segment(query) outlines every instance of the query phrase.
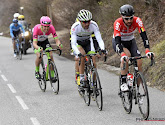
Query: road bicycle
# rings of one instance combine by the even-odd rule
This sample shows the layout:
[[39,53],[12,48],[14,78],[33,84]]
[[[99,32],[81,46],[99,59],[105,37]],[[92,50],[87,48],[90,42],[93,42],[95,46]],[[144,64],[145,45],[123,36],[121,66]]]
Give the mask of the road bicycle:
[[20,42],[19,37],[20,36],[16,36],[16,41],[15,39],[16,47],[16,53],[17,59],[18,59],[22,60],[23,46],[23,42]]
[[[41,77],[38,81],[40,88],[44,93],[46,89],[46,82],[49,81],[50,81],[51,87],[54,93],[57,94],[59,93],[59,78],[57,69],[54,61],[51,60],[50,53],[48,52],[55,51],[59,51],[59,56],[60,56],[62,51],[59,49],[48,49],[47,51],[46,49],[44,53],[43,51],[43,55],[46,55],[47,57],[47,63],[48,64],[44,65],[44,61],[42,57],[42,60],[40,64],[41,67],[39,72],[40,72]],[[41,59],[41,54],[42,54],[40,51],[40,57]]]
[[[148,119],[149,115],[150,108],[149,99],[149,95],[146,82],[144,77],[142,73],[138,70],[137,61],[138,59],[147,58],[147,56],[140,56],[136,57],[128,57],[129,59],[129,65],[128,63],[129,69],[129,73],[127,75],[127,83],[129,90],[130,91],[122,92],[120,88],[121,84],[121,75],[119,78],[119,95],[121,98],[122,104],[127,114],[131,113],[132,107],[132,103],[133,99],[135,100],[135,104],[138,104],[139,109],[141,114],[142,114],[143,119]],[[151,67],[154,63],[154,59],[152,54],[151,59]],[[130,73],[131,65],[133,65],[133,74]],[[126,60],[124,60],[123,70],[126,66]]]
[[[97,106],[99,109],[101,111],[103,107],[103,102],[102,89],[100,80],[97,70],[94,66],[93,60],[92,57],[96,55],[96,53],[94,54],[87,54],[82,56],[85,57],[85,71],[84,69],[85,73],[85,87],[84,87],[80,89],[80,86],[78,86],[78,91],[79,93],[83,98],[85,102],[88,106],[90,105],[91,97],[92,97],[94,101],[96,101]],[[79,65],[80,65],[81,60],[81,56],[80,58]],[[106,60],[106,55],[105,57],[105,62]]]

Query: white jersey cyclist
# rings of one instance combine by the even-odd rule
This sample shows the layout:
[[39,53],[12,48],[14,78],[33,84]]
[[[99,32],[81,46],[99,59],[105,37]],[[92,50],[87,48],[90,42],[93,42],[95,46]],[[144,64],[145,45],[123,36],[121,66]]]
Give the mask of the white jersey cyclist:
[[81,44],[79,45],[85,45],[89,43],[86,43],[90,41],[90,50],[88,48],[88,52],[89,51],[95,51],[94,44],[93,46],[93,41],[91,35],[94,33],[97,40],[100,48],[102,49],[100,50],[104,50],[105,49],[103,40],[102,39],[99,29],[99,28],[96,22],[92,20],[91,19],[90,24],[88,29],[84,29],[82,26],[80,21],[74,23],[71,28],[71,43],[72,49],[76,52],[74,53],[79,54],[80,52],[77,47],[77,44],[78,46],[80,42]]

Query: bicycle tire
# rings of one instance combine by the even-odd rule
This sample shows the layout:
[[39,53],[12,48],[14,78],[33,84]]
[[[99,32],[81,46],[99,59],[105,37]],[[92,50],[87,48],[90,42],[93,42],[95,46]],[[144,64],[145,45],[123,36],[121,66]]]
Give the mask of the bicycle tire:
[[22,50],[21,45],[18,52],[19,58],[21,61],[22,59]]
[[119,78],[119,93],[122,103],[122,105],[127,114],[130,114],[132,110],[132,91],[130,90],[127,92],[122,92],[120,88],[121,86],[121,75]]
[[[59,92],[59,78],[57,69],[55,63],[52,61],[50,61],[49,64],[49,78],[52,89],[55,94],[58,94]],[[55,81],[53,83],[51,75],[51,71],[50,68],[51,70],[51,66],[54,72],[55,77]]]
[[[86,105],[89,106],[90,105],[90,101],[91,101],[90,94],[92,94],[90,92],[89,80],[88,77],[90,77],[88,76],[88,70],[87,69],[85,69],[85,78],[87,79],[84,82],[86,82],[86,87],[84,88],[84,90],[80,90],[82,92],[78,94],[81,94],[82,96]],[[87,68],[87,67],[86,67]],[[82,93],[82,94],[81,93]]]
[[[149,96],[146,82],[145,81],[143,74],[140,72],[138,72],[137,75],[137,81],[139,77],[140,78],[142,82],[141,82],[139,87],[137,87],[137,101],[140,112],[145,120],[148,119],[149,115],[150,106],[149,103]],[[146,106],[145,104],[146,101]]]
[[38,81],[40,89],[44,92],[45,92],[46,88],[46,74],[44,64],[42,61],[40,65],[41,65],[40,71],[39,71],[41,74],[41,79],[39,80]]
[[95,68],[92,72],[92,77],[91,81],[92,83],[90,84],[93,84],[93,92],[94,96],[97,106],[99,109],[101,111],[103,107],[103,102],[102,89],[101,84],[98,73],[96,69]]

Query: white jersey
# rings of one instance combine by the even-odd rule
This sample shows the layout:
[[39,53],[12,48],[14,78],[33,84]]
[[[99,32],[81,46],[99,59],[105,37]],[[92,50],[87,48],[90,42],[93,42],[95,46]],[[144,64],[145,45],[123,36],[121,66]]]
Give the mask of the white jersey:
[[99,29],[99,28],[96,22],[92,21],[90,21],[90,24],[88,29],[84,29],[82,26],[80,21],[79,21],[77,22],[76,22],[72,25],[71,30],[71,43],[72,49],[76,52],[74,53],[79,54],[80,52],[77,47],[77,41],[81,41],[81,42],[85,41],[84,42],[89,39],[91,40],[92,39],[91,36],[94,32],[97,41],[99,45],[99,46],[103,51],[104,49],[104,43],[101,37],[101,35]]

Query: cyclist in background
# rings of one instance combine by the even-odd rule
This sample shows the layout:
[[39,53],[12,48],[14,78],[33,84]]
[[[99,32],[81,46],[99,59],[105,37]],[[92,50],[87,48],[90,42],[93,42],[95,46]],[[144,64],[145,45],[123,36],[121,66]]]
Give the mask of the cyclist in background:
[[[149,41],[147,37],[146,32],[143,25],[142,20],[138,17],[134,16],[134,9],[131,5],[127,4],[120,7],[119,12],[121,15],[121,17],[117,19],[114,23],[114,30],[113,39],[112,41],[114,50],[121,56],[120,62],[121,61],[120,67],[123,67],[124,59],[125,57],[126,61],[128,62],[128,57],[132,57],[139,56],[141,55],[136,44],[136,42],[134,36],[135,29],[138,28],[138,30],[144,43],[145,51],[146,55],[149,59],[151,56],[152,52],[150,52]],[[121,70],[121,91],[128,91],[128,87],[126,83],[126,78],[128,71],[128,64],[127,62],[126,66],[126,68],[125,70]],[[142,71],[142,61],[140,58],[137,62],[139,70],[140,71]]]
[[[13,23],[10,24],[10,34],[12,38],[13,46],[14,53],[14,57],[16,57],[16,43],[15,45],[16,36],[18,36],[21,34],[20,27],[23,32],[24,35],[25,33],[25,31],[21,24],[19,24],[17,19],[13,19]],[[22,36],[20,36],[20,37],[21,37]],[[20,42],[21,42],[21,41],[20,40]]]
[[22,24],[23,27],[26,31],[28,28],[28,24],[25,20],[25,19],[24,15],[19,15],[18,17],[18,21],[21,25]]
[[20,14],[18,13],[16,13],[13,15],[14,19],[17,19],[17,21]]
[[[34,52],[35,52],[37,57],[36,58],[35,64],[36,66],[35,73],[35,77],[38,79],[40,79],[39,67],[39,63],[40,64],[42,59],[38,58],[40,57],[40,51],[42,52],[44,50],[52,49],[50,44],[48,40],[48,35],[52,34],[57,46],[58,46],[61,50],[63,46],[62,45],[56,33],[56,31],[54,27],[51,23],[51,19],[47,16],[42,16],[40,19],[40,24],[38,24],[34,27],[33,32],[33,45],[35,49]],[[54,53],[50,52],[50,56],[53,62],[53,54]],[[51,74],[54,75],[54,74],[53,70]]]
[[[79,21],[74,23],[71,28],[71,46],[75,54],[77,55],[79,55],[75,57],[78,64],[79,56],[83,55],[88,54],[95,53],[95,50],[92,38],[91,36],[94,31],[94,33],[96,38],[98,42],[99,46],[103,52],[105,52],[104,48],[105,49],[103,40],[102,40],[98,25],[97,24],[96,22],[92,21],[92,13],[90,11],[83,9],[78,13],[77,17]],[[79,65],[80,77],[80,86],[81,88],[85,86],[84,77],[84,65],[85,67],[84,60],[85,62],[84,57],[82,57],[80,67]],[[93,56],[94,67],[95,66],[96,68],[96,64],[95,57],[97,56]]]

